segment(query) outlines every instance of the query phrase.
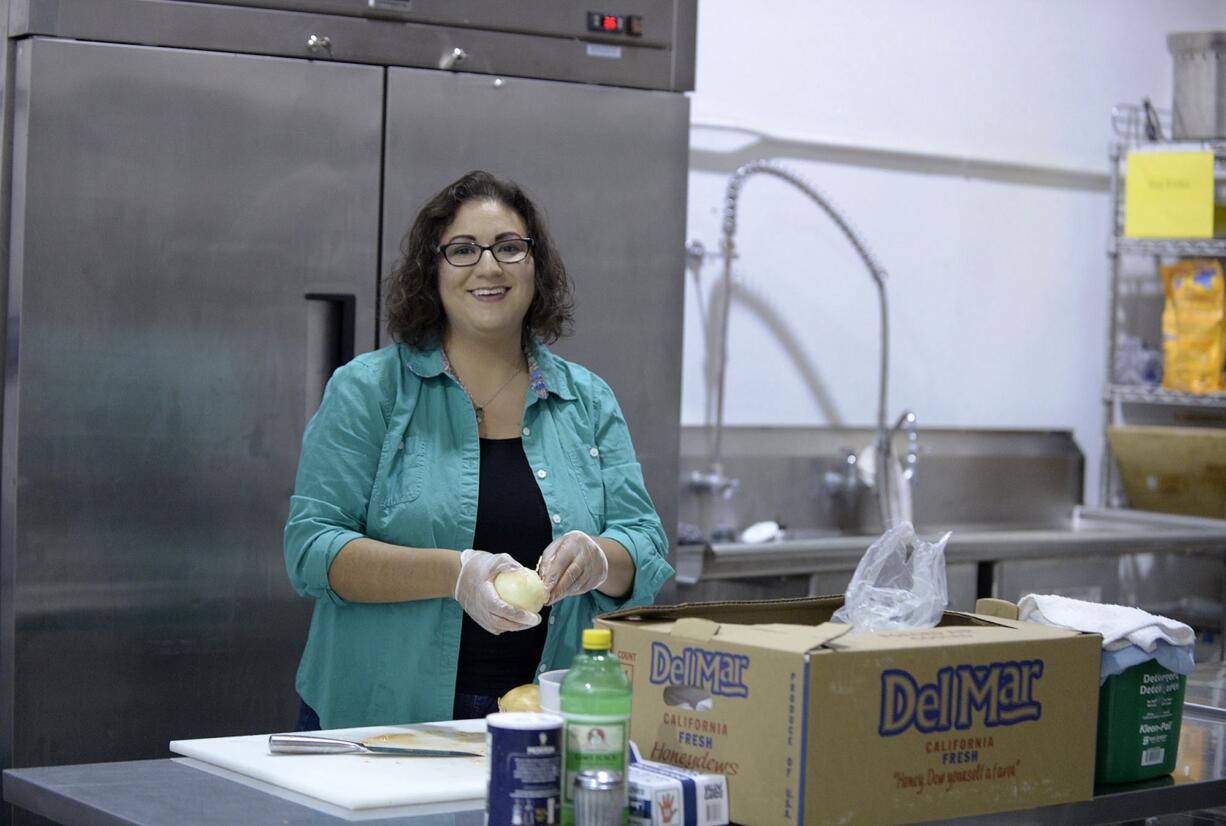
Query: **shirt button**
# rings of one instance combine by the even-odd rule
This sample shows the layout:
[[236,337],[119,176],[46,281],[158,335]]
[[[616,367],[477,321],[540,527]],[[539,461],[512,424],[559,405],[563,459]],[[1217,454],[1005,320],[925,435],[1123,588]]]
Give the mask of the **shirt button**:
[[545,469],[541,469],[537,471],[537,476],[542,479],[544,479],[549,475]]
[[555,513],[552,517],[552,521],[556,524],[560,524],[562,520],[560,515]]
[[548,624],[553,625],[555,621],[556,617],[552,615],[549,617]]
[[599,457],[599,451],[597,447],[592,447],[589,451],[590,456],[595,457]]
[[531,429],[528,427],[524,427],[521,432],[524,437],[529,437],[531,434]]

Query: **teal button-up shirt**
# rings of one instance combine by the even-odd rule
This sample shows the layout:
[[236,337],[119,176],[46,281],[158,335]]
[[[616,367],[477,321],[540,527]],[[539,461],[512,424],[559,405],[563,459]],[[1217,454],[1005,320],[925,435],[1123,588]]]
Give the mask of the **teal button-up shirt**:
[[[471,547],[476,527],[480,458],[477,422],[468,395],[444,367],[442,349],[422,350],[399,343],[358,357],[334,373],[320,407],[306,428],[285,534],[284,551],[289,577],[297,592],[317,600],[296,682],[298,693],[318,713],[324,729],[451,719],[463,609],[451,598],[377,604],[346,602],[330,588],[327,571],[344,544],[363,536],[407,547],[462,549]],[[673,569],[667,564],[667,537],[648,494],[624,418],[609,386],[589,370],[556,356],[538,343],[532,347],[533,385],[525,399],[521,441],[550,516],[554,539],[573,529],[616,540],[628,550],[637,568],[631,593],[619,601],[595,591],[560,601],[550,612],[548,632],[538,672],[569,666],[595,614],[650,602]]]

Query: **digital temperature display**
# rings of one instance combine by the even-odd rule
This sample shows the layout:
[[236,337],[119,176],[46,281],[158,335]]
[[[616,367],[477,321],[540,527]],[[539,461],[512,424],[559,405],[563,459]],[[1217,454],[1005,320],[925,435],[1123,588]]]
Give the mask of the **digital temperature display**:
[[638,15],[619,15],[600,12],[587,12],[587,27],[589,31],[607,34],[627,34],[631,36],[642,36],[642,17]]

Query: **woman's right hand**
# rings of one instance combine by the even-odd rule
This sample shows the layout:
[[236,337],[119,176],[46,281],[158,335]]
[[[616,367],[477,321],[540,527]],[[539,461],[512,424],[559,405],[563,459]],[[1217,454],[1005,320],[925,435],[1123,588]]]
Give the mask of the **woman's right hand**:
[[511,605],[500,598],[493,585],[493,580],[498,573],[523,567],[508,554],[492,554],[484,551],[468,549],[461,553],[461,567],[457,577],[454,597],[468,615],[479,625],[491,634],[500,634],[507,631],[519,631],[536,626],[540,621],[540,616]]

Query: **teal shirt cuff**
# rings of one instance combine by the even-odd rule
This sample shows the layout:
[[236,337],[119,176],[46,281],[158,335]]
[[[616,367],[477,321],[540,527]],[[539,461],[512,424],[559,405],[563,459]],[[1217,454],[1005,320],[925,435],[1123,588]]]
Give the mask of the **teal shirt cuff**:
[[355,539],[363,538],[362,534],[351,531],[339,530],[332,534],[319,537],[319,541],[326,542],[322,554],[312,555],[308,565],[314,568],[318,565],[318,570],[312,570],[310,574],[312,581],[322,582],[321,594],[334,604],[345,605],[349,602],[340,597],[331,587],[329,577],[330,568],[335,558],[344,546]]
[[329,577],[330,568],[335,558],[342,548],[351,541],[363,537],[361,533],[344,528],[322,524],[308,517],[299,522],[291,518],[286,531],[286,549],[302,549],[287,555],[291,583],[300,595],[317,599],[325,599],[334,604],[341,605],[349,604],[331,588]]
[[652,604],[656,594],[665,581],[674,574],[674,570],[650,542],[616,526],[610,526],[600,535],[618,542],[627,549],[634,564],[635,576],[632,588],[629,594],[621,598],[614,598],[595,590],[589,592],[595,603],[597,613],[605,613],[629,607]]

